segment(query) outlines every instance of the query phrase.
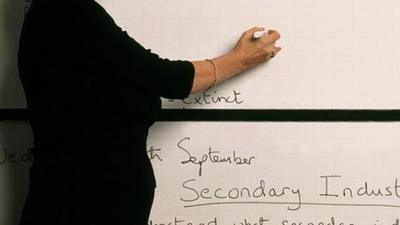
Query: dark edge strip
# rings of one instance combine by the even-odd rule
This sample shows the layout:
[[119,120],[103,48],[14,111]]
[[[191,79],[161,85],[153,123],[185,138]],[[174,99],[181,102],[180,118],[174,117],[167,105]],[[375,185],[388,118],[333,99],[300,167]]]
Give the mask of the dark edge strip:
[[178,109],[164,109],[158,121],[209,121],[228,122],[232,121],[255,122],[266,122],[270,121],[275,122],[391,122],[400,121],[400,110],[320,110],[298,109],[288,110],[290,109],[250,110],[219,110],[193,110],[186,109],[182,110]]
[[19,121],[28,120],[28,110],[26,109],[0,109],[0,121]]
[[[396,109],[390,110],[371,110],[367,109],[363,110],[339,109],[313,110],[315,109],[266,109],[264,110],[242,109],[163,109],[158,121],[171,121],[176,122],[183,121],[202,121],[209,122],[213,121],[222,122],[244,121],[242,122],[298,122],[396,122],[400,121],[400,110]],[[0,109],[0,120],[5,121],[10,120],[14,121],[19,120],[28,120],[28,111],[25,109]]]

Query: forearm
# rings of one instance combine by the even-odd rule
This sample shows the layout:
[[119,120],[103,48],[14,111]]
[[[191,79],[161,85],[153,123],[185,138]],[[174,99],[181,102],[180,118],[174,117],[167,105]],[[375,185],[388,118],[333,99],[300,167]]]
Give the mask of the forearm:
[[212,59],[212,63],[207,60],[203,61],[198,61],[192,62],[195,68],[195,73],[191,93],[202,91],[235,75],[254,66],[266,61],[275,56],[282,48],[275,46],[275,42],[280,38],[280,34],[273,30],[269,30],[268,33],[259,38],[254,38],[254,33],[257,31],[265,31],[264,28],[259,28],[255,27],[243,33],[233,50],[226,54]]
[[192,62],[195,68],[195,74],[192,88],[191,93],[193,93],[204,90],[208,88],[214,84],[215,85],[221,82],[226,80],[242,71],[246,68],[242,62],[240,57],[237,53],[231,52],[230,53],[211,59],[214,63],[217,69],[217,72],[212,64],[212,63],[206,60],[202,61],[196,61]]

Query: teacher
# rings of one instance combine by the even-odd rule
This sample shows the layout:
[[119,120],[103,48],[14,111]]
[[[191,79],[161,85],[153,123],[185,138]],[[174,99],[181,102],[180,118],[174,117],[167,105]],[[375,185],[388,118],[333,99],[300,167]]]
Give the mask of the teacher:
[[34,139],[34,147],[32,151],[34,161],[29,174],[30,186],[21,219],[20,225],[147,225],[154,194],[155,180],[151,164],[146,153],[146,142],[149,127],[156,121],[161,108],[160,97],[182,99],[192,93],[204,90],[256,65],[266,61],[277,54],[282,48],[274,46],[279,37],[279,33],[271,30],[257,40],[252,35],[263,28],[253,28],[245,32],[231,51],[215,58],[199,61],[170,60],[162,58],[143,47],[117,26],[109,14],[94,0],[34,0],[26,16],[20,40],[19,57],[20,77],[24,87]]

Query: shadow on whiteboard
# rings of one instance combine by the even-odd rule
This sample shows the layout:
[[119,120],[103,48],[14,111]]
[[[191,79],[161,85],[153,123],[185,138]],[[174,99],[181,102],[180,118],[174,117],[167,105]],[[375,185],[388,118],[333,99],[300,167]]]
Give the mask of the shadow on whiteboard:
[[0,122],[0,224],[17,225],[21,214],[28,186],[28,174],[29,168],[33,160],[29,152],[29,148],[32,142],[32,137],[30,128],[28,122],[10,122]]
[[28,4],[22,0],[14,1],[16,0],[0,0],[0,50],[0,108],[25,108],[26,105],[21,83],[18,76],[17,59],[18,48],[20,32],[22,27],[25,10]]
[[[30,144],[31,140],[30,130],[26,122],[6,122],[0,121],[0,224],[15,225],[19,224],[19,219],[25,198],[28,185],[28,170],[30,163],[29,157],[26,153],[27,148]],[[18,74],[17,63],[17,59],[19,36],[24,16],[26,2],[22,0],[0,0],[0,92],[0,109],[9,108],[25,108],[25,100]]]

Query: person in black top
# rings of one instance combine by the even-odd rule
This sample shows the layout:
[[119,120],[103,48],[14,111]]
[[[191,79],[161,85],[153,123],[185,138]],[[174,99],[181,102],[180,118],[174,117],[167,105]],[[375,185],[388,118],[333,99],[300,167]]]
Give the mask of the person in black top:
[[20,78],[24,87],[34,139],[33,164],[30,170],[30,186],[21,219],[20,225],[97,225],[101,224],[118,225],[147,224],[152,203],[155,181],[152,167],[146,153],[146,141],[149,127],[156,121],[161,108],[160,97],[182,99],[194,92],[204,90],[272,57],[282,49],[275,46],[275,41],[279,39],[279,33],[271,30],[268,34],[257,40],[253,38],[253,33],[264,29],[255,27],[244,33],[232,51],[213,59],[193,62],[163,59],[143,47],[117,26],[109,14],[94,0],[34,0],[26,16],[20,40],[19,57]]

